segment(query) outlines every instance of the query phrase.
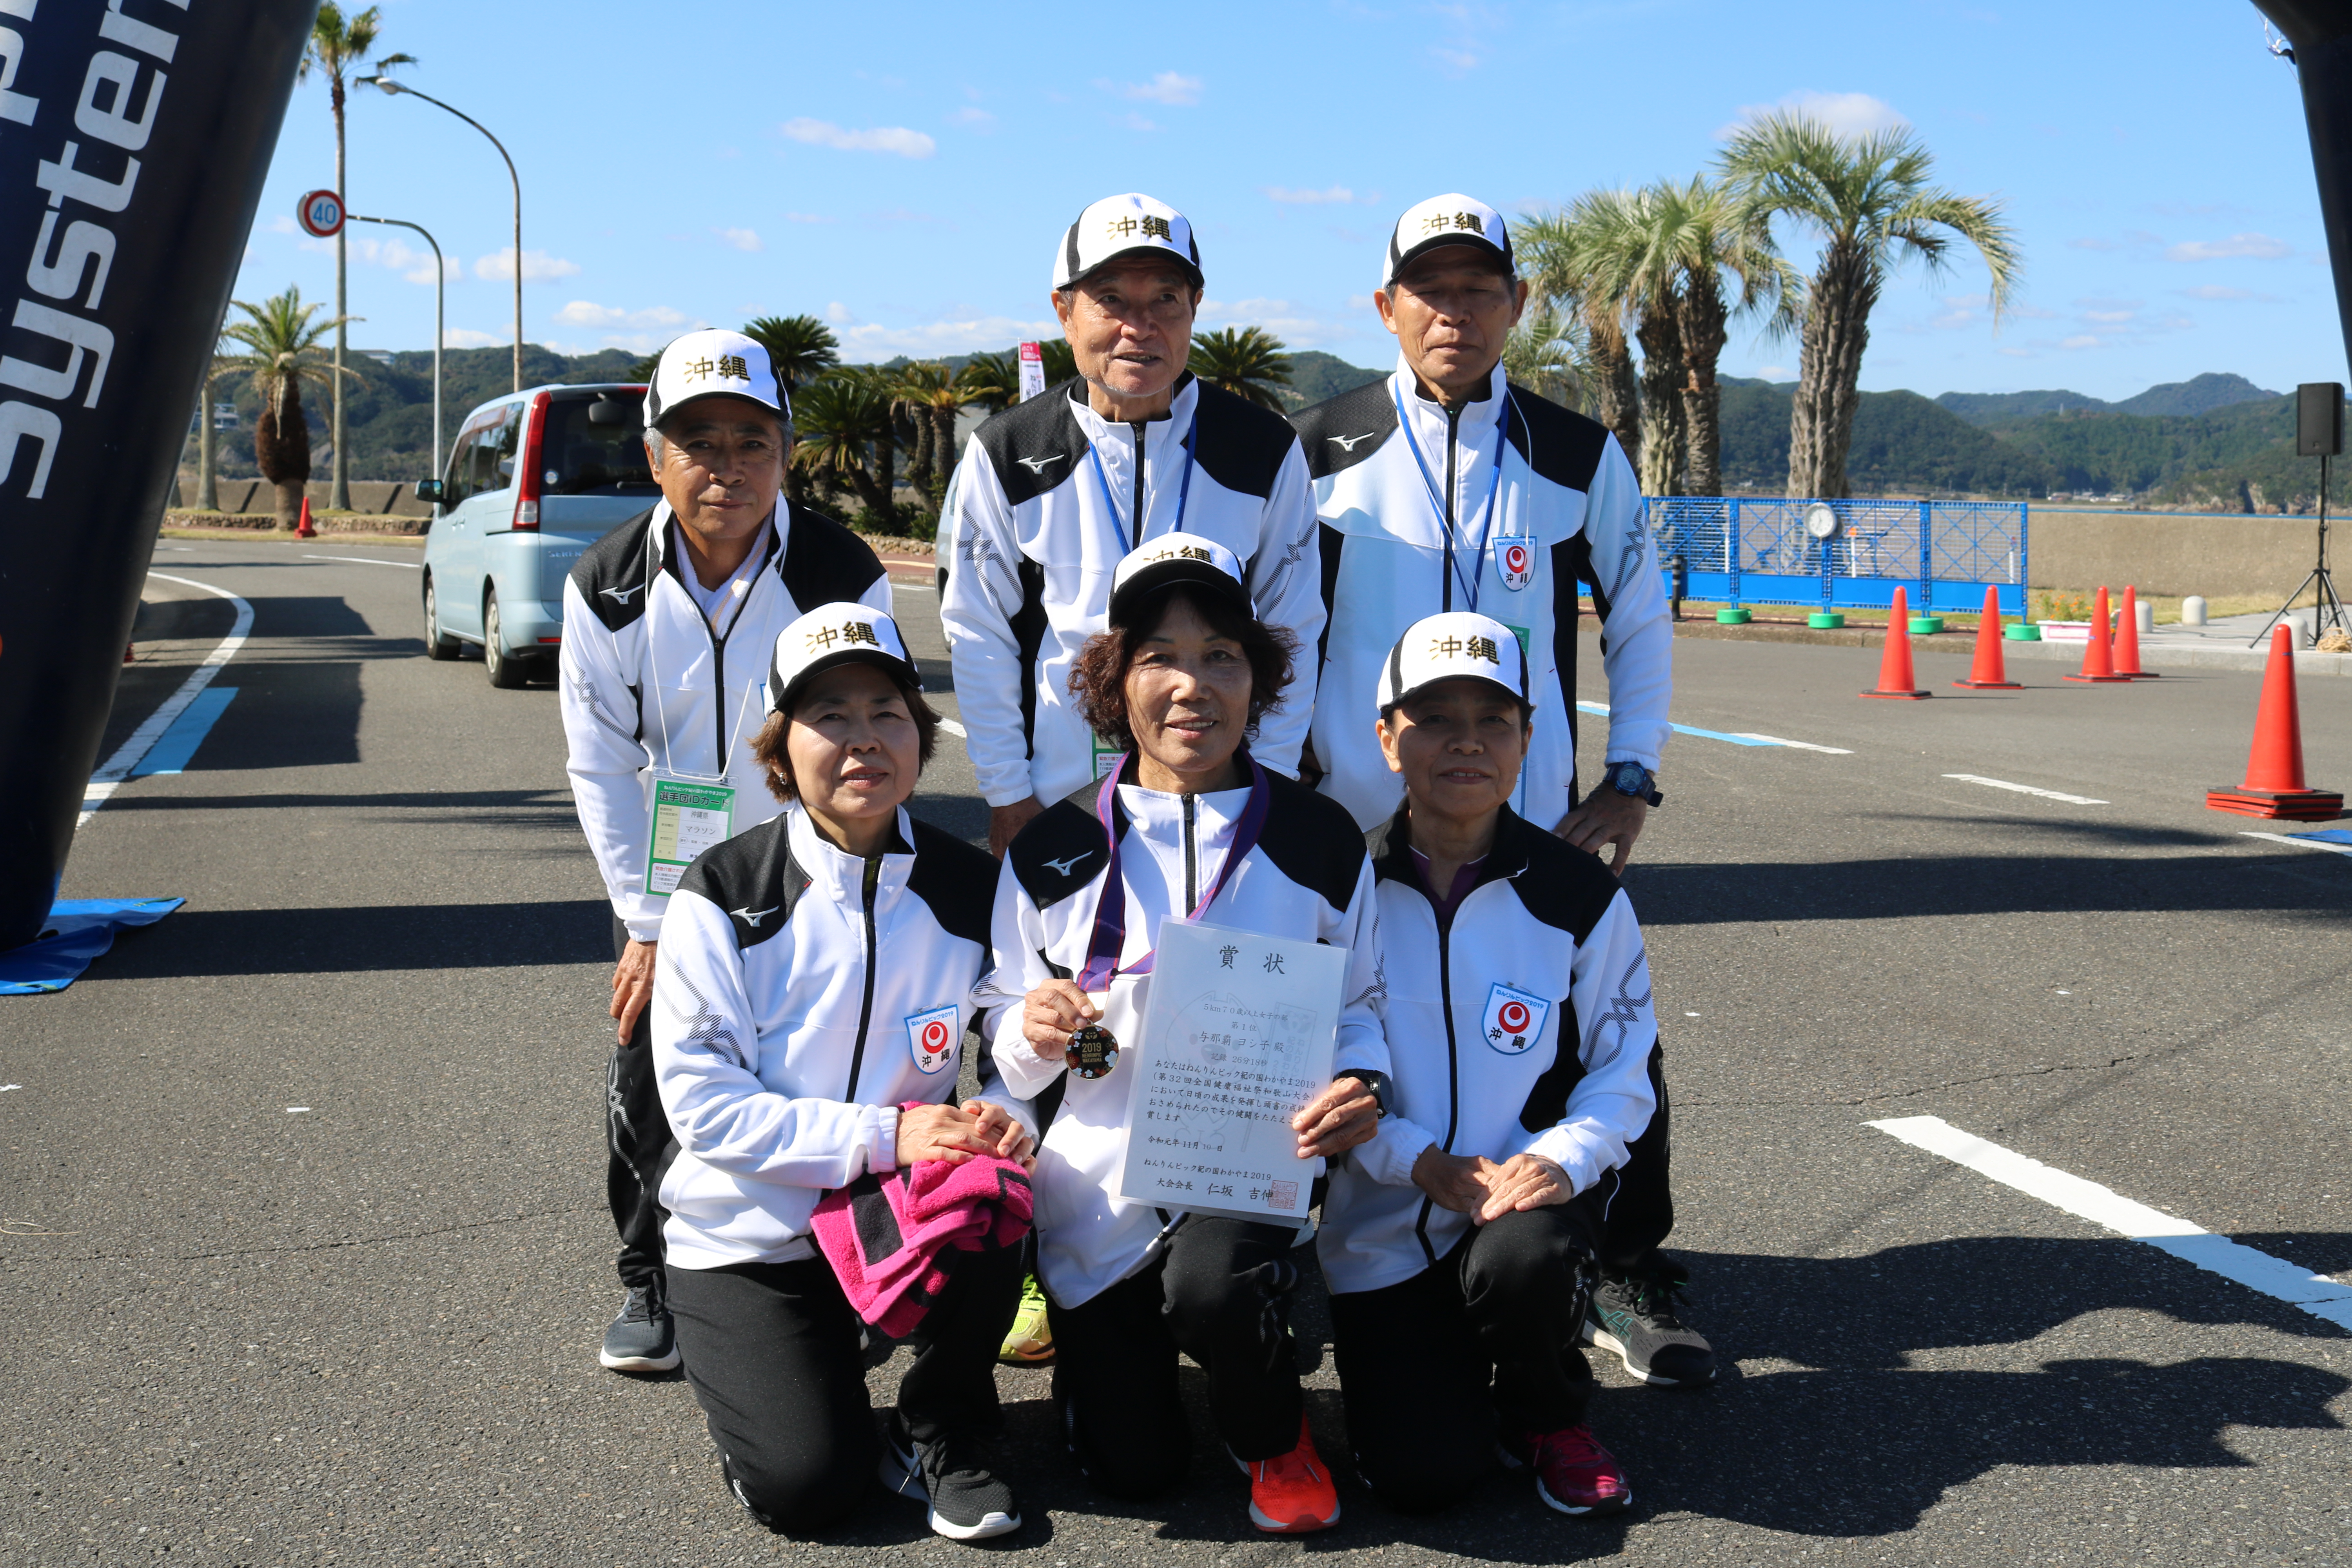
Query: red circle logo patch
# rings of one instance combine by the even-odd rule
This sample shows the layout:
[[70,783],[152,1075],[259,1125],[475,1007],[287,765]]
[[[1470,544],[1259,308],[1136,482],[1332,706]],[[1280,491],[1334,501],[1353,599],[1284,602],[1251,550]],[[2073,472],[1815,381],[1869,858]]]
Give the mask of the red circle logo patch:
[[1503,1005],[1498,1016],[1498,1021],[1505,1029],[1514,1033],[1519,1033],[1525,1031],[1529,1022],[1530,1015],[1525,1005],[1517,1001],[1509,1001]]
[[949,1044],[949,1031],[945,1022],[939,1020],[932,1020],[924,1026],[922,1034],[922,1047],[927,1054],[937,1054],[945,1050]]
[[1528,558],[1526,550],[1524,546],[1515,544],[1508,547],[1506,553],[1508,569],[1512,574],[1519,574],[1527,569]]

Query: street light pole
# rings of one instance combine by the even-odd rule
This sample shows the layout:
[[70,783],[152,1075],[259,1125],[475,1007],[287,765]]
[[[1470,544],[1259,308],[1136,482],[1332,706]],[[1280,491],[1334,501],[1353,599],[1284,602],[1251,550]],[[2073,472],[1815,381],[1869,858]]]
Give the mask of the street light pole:
[[440,478],[442,471],[443,406],[442,385],[442,358],[445,330],[446,267],[438,243],[424,226],[409,221],[368,216],[352,213],[346,215],[347,220],[408,227],[425,238],[435,255],[436,296],[436,331],[433,364],[433,460],[430,477]]
[[355,79],[359,83],[374,86],[391,96],[415,96],[452,114],[481,132],[499,153],[508,166],[513,187],[514,221],[512,255],[514,307],[513,391],[520,391],[522,374],[522,344],[523,341],[521,201],[519,176],[511,158],[498,139],[488,129],[464,112],[417,89],[380,74]]

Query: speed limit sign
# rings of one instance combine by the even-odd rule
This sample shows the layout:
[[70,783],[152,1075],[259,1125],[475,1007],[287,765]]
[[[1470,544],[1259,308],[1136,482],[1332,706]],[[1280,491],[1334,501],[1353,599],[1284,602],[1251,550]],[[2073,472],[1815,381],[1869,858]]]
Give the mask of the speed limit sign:
[[344,225],[345,214],[341,200],[335,191],[329,189],[318,189],[306,194],[299,200],[298,219],[307,232],[317,237],[332,237]]

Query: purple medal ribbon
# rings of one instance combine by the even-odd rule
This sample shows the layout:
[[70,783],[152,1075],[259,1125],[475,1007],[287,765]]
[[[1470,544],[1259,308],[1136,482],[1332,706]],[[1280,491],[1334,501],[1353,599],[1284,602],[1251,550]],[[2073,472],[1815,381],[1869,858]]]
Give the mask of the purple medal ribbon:
[[[1126,934],[1126,895],[1120,873],[1120,844],[1114,817],[1117,787],[1130,758],[1130,752],[1105,779],[1097,793],[1097,813],[1109,840],[1108,865],[1086,963],[1076,979],[1081,990],[1090,993],[1105,992],[1120,970],[1117,964]],[[1235,828],[1234,839],[1215,879],[1187,919],[1197,921],[1215,900],[1228,878],[1257,844],[1270,810],[1271,785],[1262,766],[1244,753],[1251,771],[1251,795]],[[1132,975],[1151,973],[1157,948],[1122,971]]]

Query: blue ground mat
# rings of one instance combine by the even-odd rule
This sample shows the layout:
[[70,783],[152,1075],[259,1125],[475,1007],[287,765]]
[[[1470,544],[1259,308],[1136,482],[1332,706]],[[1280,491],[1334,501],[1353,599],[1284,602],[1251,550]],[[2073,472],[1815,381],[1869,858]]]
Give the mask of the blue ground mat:
[[2352,846],[2352,832],[2342,829],[2326,829],[2316,831],[2294,834],[2287,837],[2301,840],[2309,840],[2336,845]]
[[0,994],[30,994],[59,992],[68,987],[92,963],[110,949],[119,930],[152,924],[182,906],[184,899],[165,898],[139,900],[78,900],[55,901],[37,941],[0,952]]

